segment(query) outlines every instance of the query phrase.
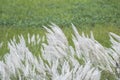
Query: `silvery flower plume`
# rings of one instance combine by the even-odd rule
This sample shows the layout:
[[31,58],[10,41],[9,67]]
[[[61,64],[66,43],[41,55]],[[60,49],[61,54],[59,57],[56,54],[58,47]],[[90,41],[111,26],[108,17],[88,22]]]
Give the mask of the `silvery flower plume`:
[[10,75],[9,70],[6,64],[2,61],[0,61],[0,79],[3,80],[10,80]]
[[113,58],[116,64],[114,67],[115,68],[115,72],[116,76],[118,79],[119,80],[120,78],[120,36],[117,35],[111,32],[110,33],[110,40],[112,44],[112,49],[110,50],[111,52],[111,54],[110,54]]
[[31,35],[29,32],[27,36],[28,37],[27,40],[28,44],[35,45],[39,45],[41,40],[41,38],[39,34],[35,35],[36,34]]
[[[64,61],[63,63],[59,63],[59,61],[55,61],[55,62],[52,67],[52,69],[50,69],[51,74],[52,73],[51,77],[52,75],[52,80],[100,80],[101,73],[100,72],[97,68],[92,67],[91,63],[89,63],[89,62],[84,65],[80,65],[79,63],[75,65],[71,65],[70,66],[69,61]],[[61,68],[60,66],[61,64]]]
[[77,30],[73,24],[72,26],[74,31],[73,40],[75,46],[75,50],[78,57],[79,56],[81,58],[83,58],[85,62],[91,61],[92,64],[99,67],[100,68],[104,70],[110,70],[108,71],[113,72],[111,65],[115,63],[114,62],[111,57],[107,52],[105,47],[103,47],[100,43],[95,40],[92,34],[91,33],[91,37],[85,36],[83,32],[82,36],[80,35],[79,34]]
[[[19,36],[19,38],[20,42],[18,44],[15,39],[10,41],[11,42],[8,42],[9,53],[5,54],[4,58],[4,62],[5,63],[1,62],[0,67],[1,67],[4,69],[1,71],[0,70],[2,80],[17,79],[21,80],[28,79],[26,80],[33,79],[40,79],[42,78],[41,75],[37,75],[38,73],[42,73],[44,72],[43,69],[44,66],[42,66],[43,61],[42,61],[40,57],[39,60],[34,56],[33,55],[29,50],[28,47],[27,47],[24,39],[23,36]],[[3,71],[3,70],[4,70],[4,74]],[[41,64],[39,64],[40,62]],[[6,73],[8,74],[5,74]],[[5,76],[7,77],[4,77]]]
[[[47,32],[45,37],[41,37],[38,33],[38,35],[32,34],[28,34],[27,38],[22,37],[25,35],[18,36],[19,40],[14,37],[13,39],[8,42],[8,46],[9,52],[7,52],[4,56],[3,60],[0,61],[0,79],[3,80],[53,80],[100,80],[102,71],[108,71],[115,75],[116,79],[120,79],[120,52],[120,36],[117,35],[113,33],[110,33],[110,40],[112,44],[110,49],[103,46],[98,42],[95,39],[92,32],[90,37],[85,35],[84,33],[80,35],[74,25],[73,26],[72,24],[74,33],[72,38],[74,46],[70,45],[67,38],[61,29],[56,25],[52,23],[52,25],[50,25],[50,28],[46,27],[43,28],[45,28]],[[2,46],[4,45],[3,43],[2,41]],[[35,56],[36,52],[38,54]]]
[[119,57],[120,55],[120,36],[117,35],[111,32],[110,33],[110,40],[112,44],[112,47],[114,50],[118,55]]
[[[18,44],[17,41],[15,39],[10,41],[8,44],[8,45],[10,52],[4,56],[4,61],[1,61],[0,64],[0,71],[1,79],[4,80],[10,80],[14,79],[23,80],[33,80],[31,79],[38,80],[50,80],[48,79],[57,80],[76,80],[80,78],[86,80],[92,79],[94,78],[94,80],[99,80],[100,78],[100,71],[99,71],[90,65],[90,63],[85,64],[85,66],[79,64],[79,62],[76,62],[75,58],[69,59],[71,58],[65,59],[61,58],[63,57],[58,58],[58,57],[53,60],[52,59],[50,64],[48,60],[49,65],[40,57],[42,56],[36,57],[32,55],[34,54],[31,53],[26,45],[25,41],[23,37],[24,36],[19,36],[20,41]],[[70,62],[71,59],[75,64],[69,64]],[[47,60],[46,57],[49,54],[46,54],[45,57],[43,56],[44,59]],[[91,74],[86,73],[88,72],[89,70]],[[66,54],[67,56],[67,51]],[[91,77],[92,75],[93,77]]]
[[43,44],[44,54],[44,55],[48,55],[45,57],[49,57],[46,59],[50,59],[47,61],[51,61],[51,59],[64,57],[65,56],[67,55],[67,51],[69,50],[67,50],[69,46],[68,45],[68,41],[62,30],[57,26],[58,25],[53,24],[49,27],[51,28],[43,27],[47,30],[46,37],[47,43],[43,43],[42,46]]
[[[70,65],[74,66],[77,64],[75,64],[77,60],[76,59],[75,57],[74,59],[74,53],[75,55],[74,51],[75,52],[73,48],[70,46],[69,45],[67,39],[62,31],[57,25],[53,24],[51,27],[51,29],[45,27],[48,33],[46,34],[47,38],[47,43],[49,44],[43,44],[43,48],[45,49],[42,49],[42,50],[44,54],[43,54],[44,56],[47,60],[50,65],[52,61],[56,61],[58,59],[62,59],[60,60],[64,62],[64,59],[65,61],[68,57],[68,61],[67,59],[68,63],[70,61],[73,63]],[[59,78],[58,76],[58,79],[66,80],[67,78],[62,78],[64,77]],[[53,71],[58,73],[59,72],[55,71],[57,68],[54,70],[53,68]],[[71,72],[71,70],[69,73],[70,76]],[[67,80],[71,80],[71,78],[70,78]],[[62,64],[64,63],[59,63]],[[79,63],[78,61],[77,63]],[[74,78],[72,79],[74,80]],[[56,78],[55,80],[57,80]],[[57,63],[58,65],[58,62]]]
[[[75,65],[75,68],[73,68],[73,73],[75,74],[73,75],[73,80],[100,80],[100,76],[101,76],[101,74],[100,71],[97,68],[92,67],[92,64],[90,62],[87,62],[84,66],[82,65],[82,66]],[[74,73],[75,72],[75,73]]]

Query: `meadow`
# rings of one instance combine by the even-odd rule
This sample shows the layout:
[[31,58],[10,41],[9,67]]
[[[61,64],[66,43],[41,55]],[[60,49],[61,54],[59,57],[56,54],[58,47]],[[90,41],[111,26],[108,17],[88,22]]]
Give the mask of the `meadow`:
[[[78,27],[80,31],[79,32],[83,31],[87,33],[88,33],[91,31],[93,31],[96,39],[102,43],[103,43],[103,45],[109,46],[108,40],[108,36],[107,38],[108,32],[113,32],[117,34],[120,34],[120,15],[119,4],[120,6],[119,0],[88,0],[48,0],[50,1],[42,0],[24,0],[26,1],[20,0],[1,0],[0,3],[0,27],[0,32],[4,34],[0,34],[0,38],[3,39],[4,37],[4,35],[9,33],[8,37],[9,36],[13,36],[15,32],[15,34],[20,34],[26,32],[26,33],[29,32],[29,33],[36,32],[37,28],[40,30],[38,33],[42,32],[43,29],[40,28],[44,25],[45,26],[46,26],[50,24],[52,22],[56,24],[62,28],[69,37],[69,32],[72,30],[68,30],[72,23],[77,27]],[[66,29],[67,27],[67,31],[65,31]],[[20,28],[20,32],[19,30]]]
[[[74,44],[72,41],[72,33],[75,31],[73,31],[71,23],[75,25],[79,33],[82,34],[83,31],[85,34],[86,35],[90,35],[91,30],[92,31],[96,40],[106,47],[109,48],[111,47],[110,37],[109,36],[109,32],[112,32],[118,35],[120,35],[120,1],[118,0],[0,0],[0,44],[2,41],[3,45],[2,48],[0,50],[0,59],[7,53],[9,52],[8,46],[8,42],[14,37],[17,38],[19,34],[20,35],[23,35],[26,41],[28,37],[28,33],[31,35],[35,34],[36,35],[45,36],[46,30],[42,27],[45,26],[49,27],[49,24],[50,26],[52,22],[59,26],[62,29],[66,36],[68,40],[69,44],[73,46]],[[112,80],[115,78],[108,72],[103,72],[103,76],[102,80],[105,80],[107,76],[108,80]],[[31,47],[28,43],[28,46],[32,52],[36,55],[40,54],[39,53],[39,49],[37,47],[39,46],[33,47]]]

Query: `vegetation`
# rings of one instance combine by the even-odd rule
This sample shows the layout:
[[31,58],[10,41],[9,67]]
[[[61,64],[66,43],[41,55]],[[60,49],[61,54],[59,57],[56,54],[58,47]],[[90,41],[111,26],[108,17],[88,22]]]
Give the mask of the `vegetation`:
[[[83,31],[87,33],[91,32],[92,30],[94,34],[96,39],[104,45],[107,46],[109,46],[108,38],[107,36],[109,32],[113,32],[119,35],[120,29],[120,11],[119,9],[120,5],[120,1],[118,0],[48,0],[50,1],[42,0],[0,0],[0,41],[4,40],[8,40],[13,36],[17,34],[22,34],[26,35],[26,33],[40,33],[45,32],[40,28],[44,25],[48,25],[52,22],[53,22],[62,28],[69,38],[69,32],[71,32],[71,30],[70,28],[72,23],[78,27],[80,33]],[[5,35],[9,35],[6,38],[5,37]]]
[[[72,37],[72,41],[73,45],[68,44],[68,40],[60,28],[53,24],[51,28],[52,29],[45,27],[46,31],[47,29],[46,37],[42,37],[38,35],[30,35],[29,33],[26,40],[22,35],[15,38],[15,37],[10,41],[8,43],[8,47],[9,51],[4,56],[0,62],[0,79],[5,80],[11,80],[9,79],[16,80],[32,80],[30,79],[39,80],[107,80],[105,79],[112,80],[119,80],[120,78],[120,53],[120,49],[119,51],[120,45],[120,36],[117,35],[113,33],[109,33],[110,35],[110,42],[112,43],[111,48],[107,48],[103,46],[98,42],[95,40],[93,35],[92,32],[90,36],[83,35],[85,34],[79,35],[79,34],[76,28],[73,25],[73,33],[71,33]],[[0,49],[4,48],[3,43],[0,43]],[[35,56],[36,52],[38,54]],[[17,38],[19,38],[18,42]]]
[[[73,32],[71,24],[72,22],[77,28],[79,33],[82,34],[83,31],[86,35],[91,33],[89,32],[92,31],[96,40],[102,44],[100,45],[106,46],[104,47],[111,48],[112,46],[110,41],[109,32],[112,32],[118,35],[120,35],[120,9],[119,11],[120,5],[120,0],[0,0],[0,42],[2,46],[2,47],[0,50],[0,59],[2,59],[6,52],[7,53],[9,52],[8,43],[13,37],[17,38],[17,39],[19,43],[18,35],[23,35],[23,36],[26,42],[28,38],[28,34],[32,35],[36,35],[45,36],[46,31],[43,27],[43,25],[47,26],[51,24],[51,22],[52,22],[58,25],[62,29],[66,36],[68,40],[68,43],[74,47],[75,47],[73,42],[72,39],[72,34]],[[31,45],[27,44],[27,46],[33,54],[37,55],[41,54],[39,52],[40,46],[36,46],[32,47]],[[101,75],[102,75],[102,80],[106,80],[106,76],[108,79],[109,80],[113,80],[115,79],[110,72],[103,71]]]
[[120,5],[120,1],[118,0],[1,0],[0,3],[0,21],[0,25],[3,26],[28,27],[41,27],[42,25],[46,25],[50,23],[50,22],[54,22],[55,23],[61,27],[67,27],[72,23],[76,25],[77,27],[81,27],[85,25],[94,27],[96,23],[97,24],[104,25],[104,24],[112,25],[119,26],[120,24],[120,11],[119,9]]

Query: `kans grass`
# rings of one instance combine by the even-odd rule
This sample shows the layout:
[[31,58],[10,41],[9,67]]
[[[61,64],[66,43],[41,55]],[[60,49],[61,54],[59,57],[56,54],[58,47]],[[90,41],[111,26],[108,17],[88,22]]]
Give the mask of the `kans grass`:
[[[0,80],[10,80],[8,79],[15,80],[40,80],[38,79],[45,80],[52,80],[52,79],[56,80],[60,79],[61,80],[72,80],[70,79],[77,80],[99,80],[97,79],[106,80],[114,80],[119,79],[119,60],[120,54],[119,56],[120,51],[119,42],[120,42],[119,38],[116,34],[120,35],[120,0],[0,0],[0,61],[1,59],[0,66]],[[60,26],[63,32],[57,27],[51,28],[47,28],[47,32],[40,26],[46,25],[51,21],[55,23]],[[69,27],[71,23],[75,24],[80,35],[82,31],[86,34],[90,34],[90,30],[93,31],[95,38],[91,35],[90,37],[83,34],[80,36],[77,32],[73,26],[73,30]],[[62,37],[56,37],[60,35]],[[113,32],[115,33],[108,33]]]
[[[70,45],[67,38],[63,32],[57,25],[53,24],[49,26],[49,28],[44,26],[44,28],[47,32],[46,31],[46,36],[34,35],[35,34],[32,35],[28,34],[27,37],[29,37],[25,40],[23,36],[24,35],[19,35],[18,38],[14,37],[9,41],[8,42],[8,51],[1,60],[0,63],[0,79],[3,80],[98,80],[102,80],[104,72],[108,72],[105,75],[110,74],[113,76],[112,80],[120,80],[120,36],[117,35],[111,32],[109,34],[111,44],[112,43],[110,48],[105,47],[100,44],[99,42],[94,39],[94,36],[92,32],[91,32],[90,36],[84,34],[83,32],[81,36],[74,25],[72,25],[73,32],[72,34],[71,32],[73,45]],[[33,54],[37,52],[35,50],[33,51],[30,49],[35,47],[38,53],[36,57],[35,55]],[[4,46],[4,41],[0,43],[0,48],[1,50]],[[109,79],[106,77],[104,77],[104,80],[105,80]],[[30,48],[28,46],[28,45],[32,47]]]

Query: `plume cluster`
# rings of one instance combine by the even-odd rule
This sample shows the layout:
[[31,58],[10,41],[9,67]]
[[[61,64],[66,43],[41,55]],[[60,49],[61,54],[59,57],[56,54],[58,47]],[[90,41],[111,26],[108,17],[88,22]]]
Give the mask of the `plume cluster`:
[[[111,43],[112,43],[111,48],[107,48],[103,46],[97,41],[94,38],[92,32],[90,36],[85,36],[84,33],[81,36],[78,32],[75,26],[73,24],[72,26],[74,33],[71,33],[72,37],[73,45],[69,44],[68,40],[63,32],[57,25],[53,24],[49,27],[51,28],[45,27],[43,28],[45,28],[47,32],[45,37],[41,37],[40,35],[32,35],[28,34],[28,38],[26,40],[22,35],[17,37],[19,37],[19,42],[14,38],[8,42],[8,44],[9,52],[5,54],[3,58],[0,62],[0,80],[100,80],[102,71],[107,71],[113,75],[115,76],[116,80],[120,80],[120,36],[117,35],[113,33],[109,33]],[[1,50],[3,45],[3,43],[1,41],[0,45]],[[35,57],[34,52],[38,51],[36,56]],[[32,47],[30,50],[28,45]]]

